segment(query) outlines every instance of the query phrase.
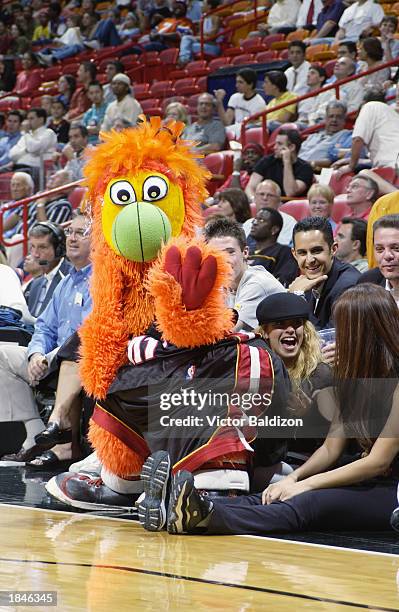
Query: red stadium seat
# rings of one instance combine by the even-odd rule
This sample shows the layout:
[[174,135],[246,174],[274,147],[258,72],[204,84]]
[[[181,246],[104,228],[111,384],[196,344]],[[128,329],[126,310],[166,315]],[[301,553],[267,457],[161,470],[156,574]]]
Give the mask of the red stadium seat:
[[200,92],[207,92],[207,83],[208,81],[207,76],[204,76],[197,78],[196,83],[197,87],[198,87]]
[[329,185],[336,195],[345,194],[348,185],[352,179],[354,175],[353,173],[348,173],[341,175],[338,171],[334,171],[331,176],[330,180]]
[[68,199],[71,204],[73,209],[78,209],[81,204],[84,197],[87,191],[87,187],[75,187],[71,193],[69,194]]
[[225,57],[230,57],[242,54],[244,52],[243,51],[242,47],[230,47],[225,49],[224,49],[223,53]]
[[191,114],[194,112],[196,112],[198,99],[201,94],[202,93],[197,93],[199,94],[191,95],[187,100],[187,104],[189,108],[190,114]]
[[209,67],[211,72],[230,64],[231,58],[232,57],[225,56],[223,57],[216,58],[211,60],[208,64]]
[[228,176],[230,176],[233,170],[233,152],[227,151],[208,154],[204,159],[203,162],[208,169],[212,173],[213,177],[210,182],[209,180],[207,185],[210,195],[213,195],[220,186],[224,183]]
[[206,76],[210,73],[210,69],[207,64],[206,60],[197,60],[199,61],[194,61],[187,64],[186,68],[187,76],[194,77]]
[[266,47],[264,43],[264,38],[262,37],[253,37],[242,41],[241,46],[243,50],[247,53],[255,53],[263,51],[267,48]]
[[147,99],[139,101],[144,112],[147,112],[148,109],[153,108],[158,108],[161,110],[160,100],[157,98],[149,98]]
[[164,67],[170,65],[175,66],[177,62],[179,54],[179,50],[176,48],[170,48],[160,52],[159,57],[159,59],[161,63]]
[[151,97],[160,97],[158,98],[170,97],[175,94],[174,83],[170,80],[165,80],[163,81],[157,81],[152,84],[150,89]]
[[333,74],[334,69],[336,61],[336,59],[332,59],[332,60],[327,61],[323,66],[327,74],[328,78],[330,78]]
[[268,51],[263,51],[259,53],[257,53],[255,59],[257,63],[268,62],[272,61],[276,59],[277,59],[278,55],[277,51],[273,50],[266,50]]
[[136,99],[140,101],[148,98],[152,97],[150,93],[149,92],[149,84],[147,83],[141,83],[139,84],[135,84],[133,90],[134,88],[134,95]]
[[292,200],[279,206],[279,211],[290,215],[298,221],[310,215],[309,204],[307,200]]
[[43,70],[43,80],[46,82],[57,80],[61,75],[63,71],[60,65],[56,66],[52,66]]
[[271,47],[269,46],[274,42],[279,42],[284,40],[286,35],[282,34],[272,34],[263,38],[263,42],[266,49]]
[[255,55],[250,53],[249,53],[238,55],[232,58],[231,65],[236,66],[234,65],[250,64],[254,62]]
[[198,86],[195,78],[191,77],[189,78],[185,78],[174,82],[174,88],[176,95],[192,95],[200,92],[200,90]]
[[394,168],[388,167],[378,167],[372,169],[374,173],[378,174],[380,177],[393,184],[395,184],[396,177],[396,173]]
[[346,201],[346,195],[342,195],[334,198],[334,203],[332,209],[331,217],[336,223],[340,223],[343,217],[350,216],[352,212]]

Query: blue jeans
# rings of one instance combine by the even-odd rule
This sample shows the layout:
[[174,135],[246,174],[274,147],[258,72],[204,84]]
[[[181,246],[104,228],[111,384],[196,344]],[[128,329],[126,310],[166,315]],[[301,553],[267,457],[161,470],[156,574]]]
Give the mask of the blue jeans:
[[[180,62],[185,63],[191,61],[196,53],[200,52],[201,48],[200,42],[196,40],[196,37],[192,35],[184,35],[181,39],[180,47],[179,60]],[[221,50],[219,45],[215,43],[204,43],[204,52],[209,55],[219,56]]]

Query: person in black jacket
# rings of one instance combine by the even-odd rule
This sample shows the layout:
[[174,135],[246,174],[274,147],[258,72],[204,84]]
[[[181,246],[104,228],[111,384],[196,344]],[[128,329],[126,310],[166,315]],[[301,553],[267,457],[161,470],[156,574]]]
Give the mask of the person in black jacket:
[[250,233],[251,238],[255,239],[256,245],[254,253],[248,258],[251,265],[263,265],[266,270],[275,276],[284,286],[288,286],[298,275],[298,267],[290,248],[286,245],[279,244],[277,241],[283,225],[283,219],[280,213],[276,210],[270,207],[264,207],[259,210],[254,220]]
[[332,320],[332,309],[335,301],[345,290],[356,284],[360,274],[353,266],[339,261],[334,256],[337,249],[337,245],[334,240],[331,226],[327,219],[319,217],[307,217],[296,224],[293,230],[293,238],[294,246],[292,251],[302,275],[293,281],[288,290],[297,294],[302,294],[309,303],[310,313],[309,319],[318,330],[334,326]]

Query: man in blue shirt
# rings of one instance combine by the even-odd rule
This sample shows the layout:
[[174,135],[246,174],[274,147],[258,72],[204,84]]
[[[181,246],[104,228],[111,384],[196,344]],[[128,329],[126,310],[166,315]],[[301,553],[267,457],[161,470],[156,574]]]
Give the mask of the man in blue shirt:
[[0,408],[0,421],[22,421],[26,429],[26,439],[20,451],[12,455],[4,456],[0,461],[18,464],[24,464],[36,455],[34,437],[44,429],[44,425],[39,415],[31,387],[35,386],[44,378],[58,369],[56,357],[59,348],[79,327],[91,309],[91,299],[89,291],[89,281],[91,272],[90,255],[90,227],[86,217],[78,212],[65,232],[67,236],[66,245],[67,256],[73,266],[72,270],[58,285],[49,304],[37,320],[34,333],[28,347],[14,346],[0,346],[0,388],[4,391]]
[[12,147],[17,144],[17,143],[21,137],[21,133],[20,129],[21,125],[22,117],[18,110],[12,110],[7,114],[6,125],[6,133],[0,140],[0,171],[6,171],[12,168],[12,162],[9,156],[9,152]]
[[89,144],[93,145],[98,144],[100,127],[103,121],[105,114],[108,105],[104,101],[103,86],[98,82],[92,82],[89,86],[87,95],[93,105],[85,113],[82,120],[83,125],[87,128],[89,134],[88,139]]

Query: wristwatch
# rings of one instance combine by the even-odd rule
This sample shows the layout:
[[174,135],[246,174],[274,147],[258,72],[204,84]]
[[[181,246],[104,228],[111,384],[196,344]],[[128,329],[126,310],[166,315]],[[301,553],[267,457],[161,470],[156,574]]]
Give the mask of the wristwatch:
[[296,290],[292,292],[292,293],[301,297],[305,299],[306,299],[305,296],[305,292],[302,290]]

